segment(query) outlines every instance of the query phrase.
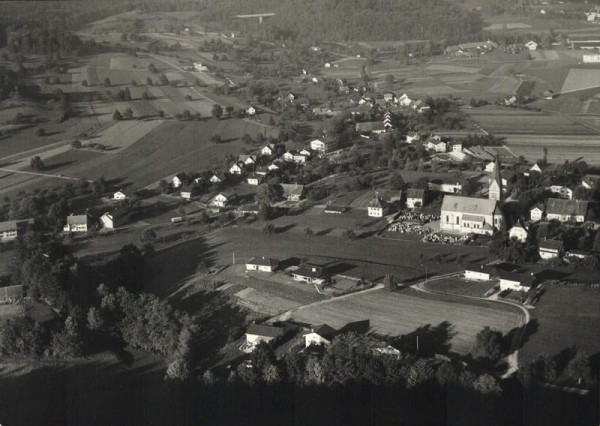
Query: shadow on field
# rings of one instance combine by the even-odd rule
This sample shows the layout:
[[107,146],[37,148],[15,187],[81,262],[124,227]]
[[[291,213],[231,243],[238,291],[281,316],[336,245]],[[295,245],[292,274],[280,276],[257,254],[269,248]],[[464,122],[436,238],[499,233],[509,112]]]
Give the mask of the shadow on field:
[[450,340],[458,333],[454,331],[454,325],[448,321],[444,321],[436,326],[429,324],[418,328],[411,333],[402,336],[394,342],[396,347],[402,351],[417,353],[417,337],[418,339],[418,354],[422,356],[432,356],[436,354],[448,355],[450,352]]
[[71,164],[75,163],[75,161],[67,161],[63,162],[54,164],[47,165],[44,167],[44,171],[50,171],[65,167]]
[[532,318],[528,323],[521,327],[514,328],[508,332],[505,336],[505,342],[510,345],[523,333],[518,345],[509,347],[509,353],[512,353],[512,351],[521,349],[531,336],[537,332],[539,328],[539,324],[536,318]]

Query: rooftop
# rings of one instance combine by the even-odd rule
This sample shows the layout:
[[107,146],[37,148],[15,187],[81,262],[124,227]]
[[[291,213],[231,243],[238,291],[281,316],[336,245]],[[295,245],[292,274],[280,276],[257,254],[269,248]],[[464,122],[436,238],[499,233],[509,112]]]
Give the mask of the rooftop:
[[284,333],[284,329],[280,327],[277,327],[264,324],[250,324],[247,329],[246,334],[250,334],[255,335],[267,337],[272,337],[274,338],[282,336]]
[[449,211],[460,212],[464,214],[481,215],[492,215],[497,207],[497,201],[488,199],[467,197],[463,196],[445,195],[443,201],[441,209],[443,211]]

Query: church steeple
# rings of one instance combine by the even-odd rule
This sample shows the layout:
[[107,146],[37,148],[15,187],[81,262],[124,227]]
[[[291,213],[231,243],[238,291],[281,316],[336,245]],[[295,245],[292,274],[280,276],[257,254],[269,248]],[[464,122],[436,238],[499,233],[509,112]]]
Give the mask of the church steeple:
[[503,188],[502,184],[501,169],[499,157],[500,156],[496,155],[495,160],[495,166],[491,176],[489,180],[489,188],[488,193],[489,199],[501,201],[502,199]]

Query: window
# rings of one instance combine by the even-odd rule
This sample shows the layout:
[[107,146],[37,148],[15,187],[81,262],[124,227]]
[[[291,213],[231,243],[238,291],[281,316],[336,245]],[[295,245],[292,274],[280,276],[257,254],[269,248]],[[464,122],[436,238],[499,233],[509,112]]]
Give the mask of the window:
[[456,224],[459,225],[459,218],[457,215],[456,220]]
[[446,222],[449,223],[450,222],[449,217],[447,214],[446,218]]

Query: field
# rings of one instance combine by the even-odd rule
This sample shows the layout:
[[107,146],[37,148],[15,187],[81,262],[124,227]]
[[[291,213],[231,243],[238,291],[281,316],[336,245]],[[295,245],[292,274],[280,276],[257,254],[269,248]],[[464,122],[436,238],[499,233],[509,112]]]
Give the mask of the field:
[[[423,298],[416,292],[405,289],[398,293],[390,293],[385,290],[377,290],[349,296],[323,303],[294,310],[279,317],[311,324],[327,324],[337,329],[359,321],[370,320],[370,331],[384,336],[400,336],[415,332],[420,338],[422,344],[427,345],[427,338],[443,340],[437,344],[442,348],[447,345],[450,352],[463,355],[468,353],[474,342],[475,335],[485,326],[493,327],[506,334],[520,325],[521,313],[515,308],[492,303],[462,304],[456,299],[443,297],[435,298],[429,297]],[[433,335],[442,332],[446,334],[444,339]]]
[[478,297],[484,297],[488,291],[498,284],[497,281],[486,281],[482,282],[478,281],[471,281],[459,278],[446,278],[448,279],[436,280],[426,283],[426,289],[433,291],[451,294]]
[[522,357],[533,357],[545,352],[551,355],[556,355],[561,351],[568,349],[574,345],[579,349],[585,351],[589,355],[599,354],[600,348],[600,290],[594,289],[554,286],[547,285],[543,294],[535,309],[531,311],[532,317],[536,322],[536,328],[524,345],[522,351]]

